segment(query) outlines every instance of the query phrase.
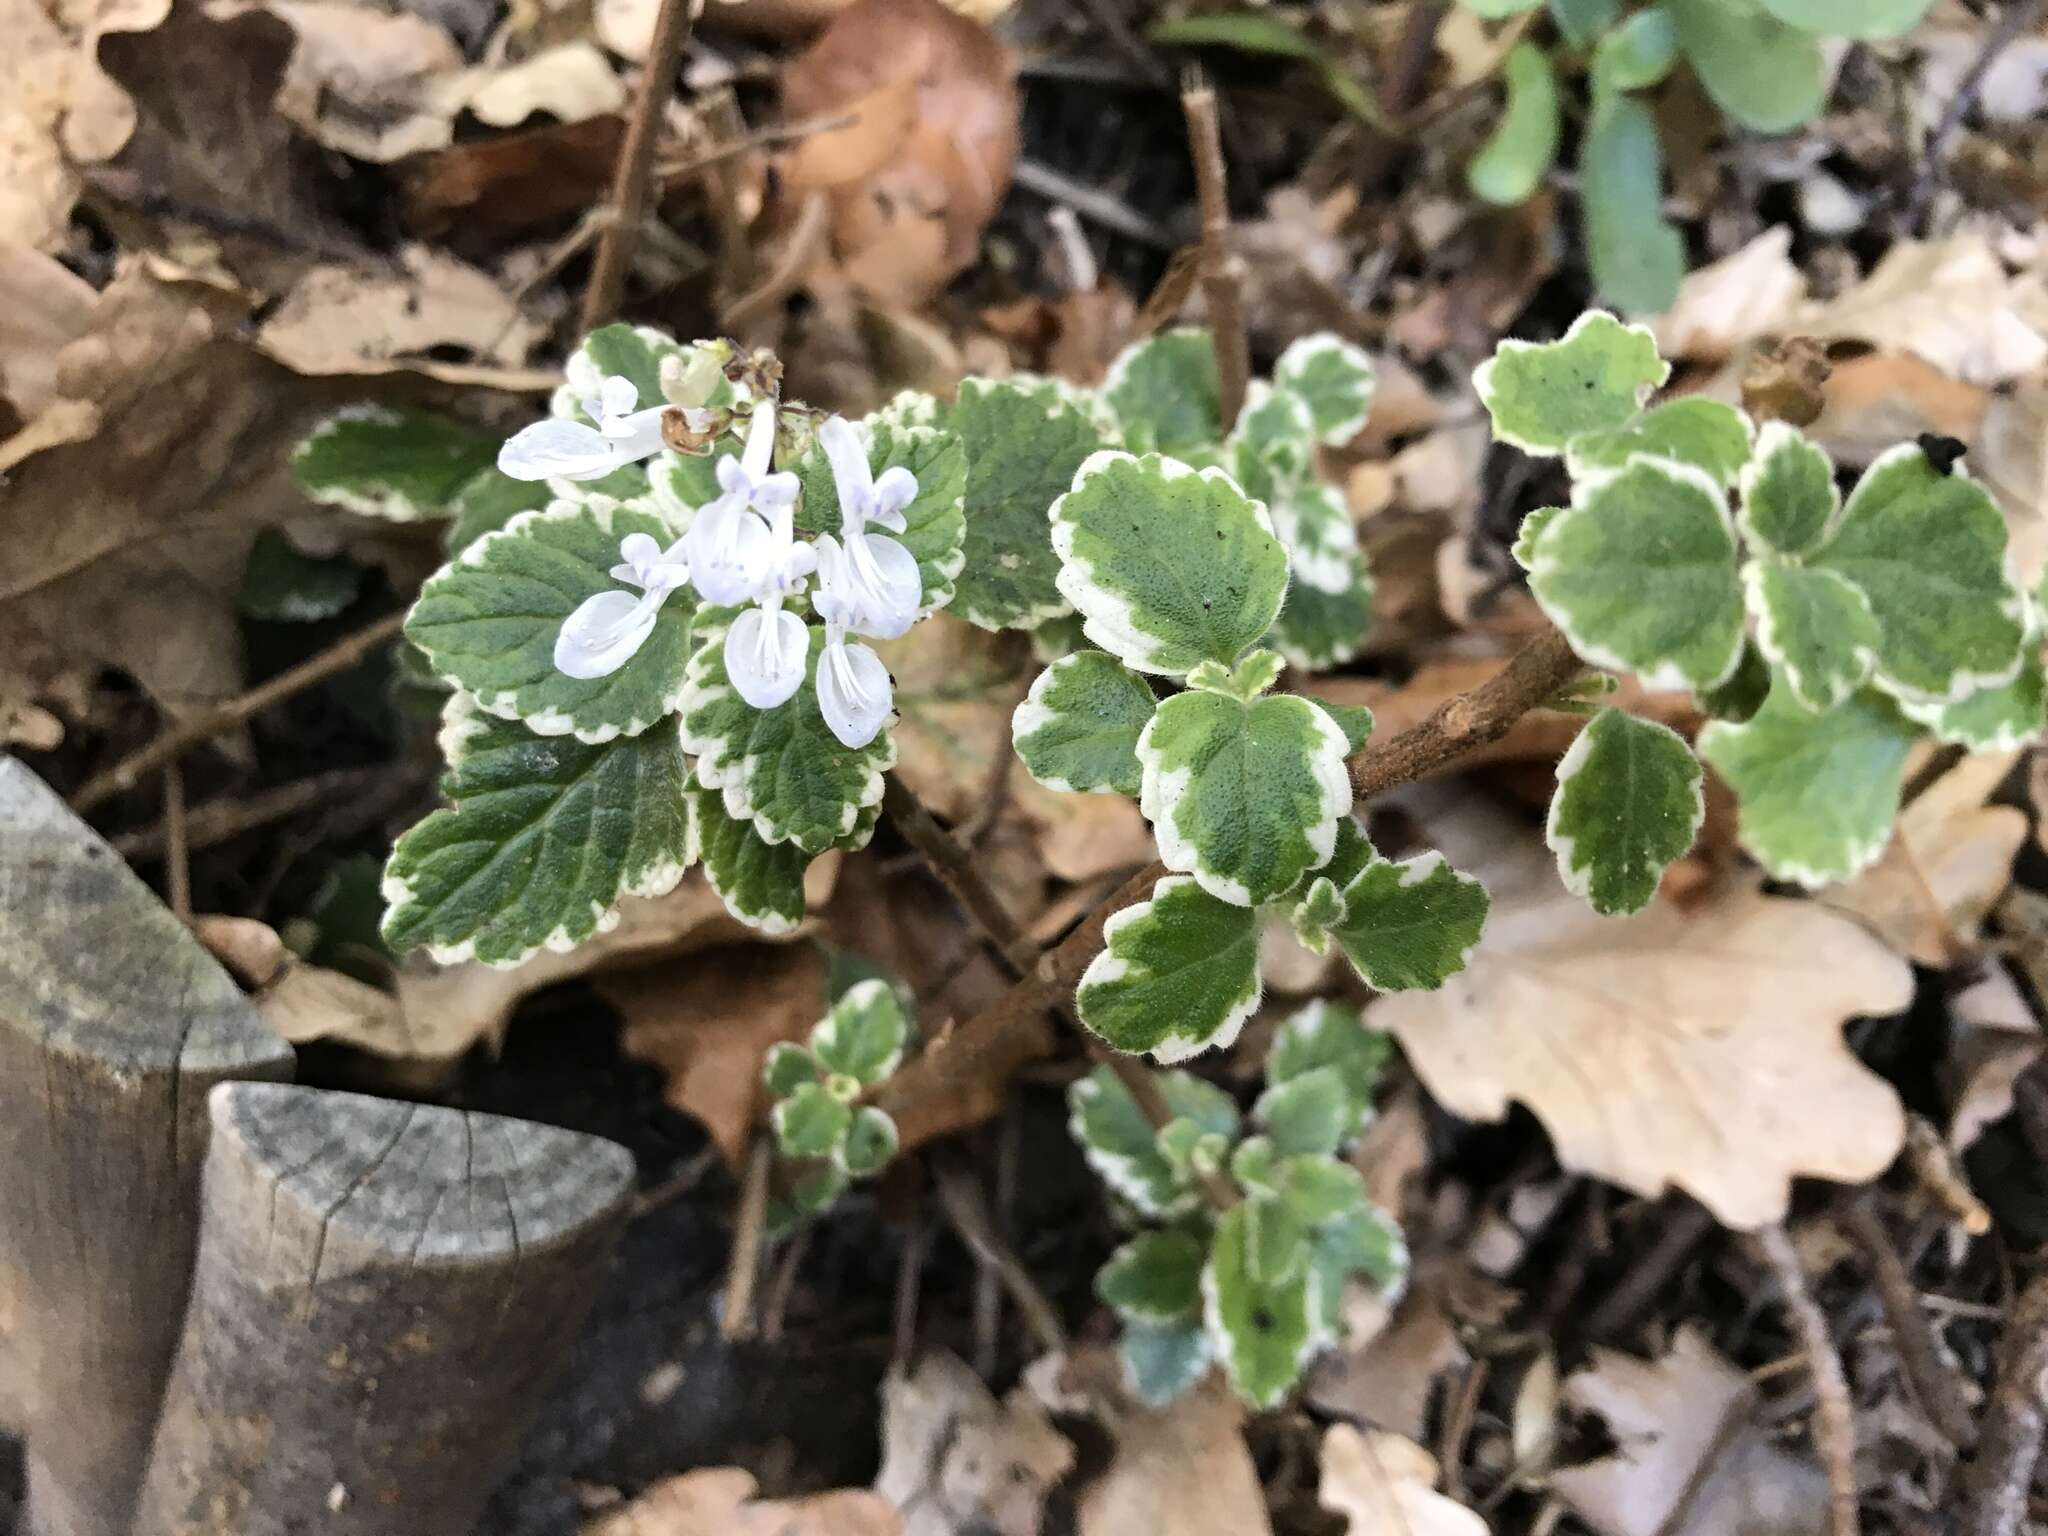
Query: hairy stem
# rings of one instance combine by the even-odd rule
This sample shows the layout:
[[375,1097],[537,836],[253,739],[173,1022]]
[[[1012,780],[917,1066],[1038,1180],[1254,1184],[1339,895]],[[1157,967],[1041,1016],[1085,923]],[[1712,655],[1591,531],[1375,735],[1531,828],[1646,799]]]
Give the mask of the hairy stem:
[[1217,98],[1211,86],[1199,85],[1184,90],[1182,100],[1196,176],[1201,215],[1201,275],[1217,366],[1220,419],[1226,432],[1235,424],[1249,385],[1249,348],[1242,303],[1243,263],[1230,249],[1226,170],[1221,143]]
[[621,146],[610,199],[612,220],[600,239],[582,309],[581,326],[585,335],[610,321],[618,312],[653,180],[653,163],[667,105],[673,93],[682,53],[690,35],[696,0],[663,0],[657,16],[634,110]]

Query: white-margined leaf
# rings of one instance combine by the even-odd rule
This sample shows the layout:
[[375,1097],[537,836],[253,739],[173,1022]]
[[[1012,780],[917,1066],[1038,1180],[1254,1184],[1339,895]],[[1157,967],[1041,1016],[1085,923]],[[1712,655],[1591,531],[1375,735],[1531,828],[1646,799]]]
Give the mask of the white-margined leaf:
[[[1162,1133],[1156,1132],[1133,1097],[1110,1067],[1097,1065],[1087,1076],[1077,1079],[1068,1089],[1069,1129],[1093,1170],[1113,1192],[1144,1216],[1169,1216],[1192,1208],[1201,1201],[1192,1179],[1161,1150]],[[1227,1093],[1183,1070],[1158,1074],[1155,1080],[1171,1111],[1198,1137],[1234,1138],[1239,1128],[1239,1112]]]
[[1369,415],[1377,376],[1370,356],[1360,348],[1327,331],[1300,338],[1289,345],[1276,361],[1273,378],[1275,389],[1296,396],[1308,406],[1317,437],[1328,445],[1341,446],[1362,430]]
[[1258,958],[1258,913],[1217,900],[1187,876],[1168,876],[1157,882],[1150,898],[1115,913],[1104,927],[1105,946],[1085,972],[1076,993],[1082,1021],[1116,1050],[1150,1053],[1161,1062],[1174,1062],[1232,1042],[1257,1005],[1262,990]]
[[849,1077],[867,1088],[876,1085],[892,1074],[901,1061],[909,1036],[909,1023],[894,989],[884,980],[871,978],[855,983],[834,1002],[825,1019],[812,1030],[809,1048],[825,1070]]
[[1289,1280],[1265,1284],[1253,1277],[1251,1202],[1243,1202],[1220,1220],[1203,1280],[1206,1325],[1219,1350],[1230,1383],[1240,1397],[1257,1408],[1275,1406],[1298,1379],[1309,1359],[1332,1338],[1320,1299],[1321,1277],[1315,1266],[1304,1264]]
[[1154,1408],[1164,1408],[1194,1386],[1208,1371],[1214,1359],[1213,1345],[1199,1320],[1166,1325],[1127,1324],[1118,1346],[1126,1383],[1139,1400]]
[[1767,661],[1780,670],[1795,696],[1811,710],[1829,709],[1841,703],[1872,677],[1882,634],[1868,598],[1852,581],[1834,571],[1765,559],[1749,561],[1743,572],[1746,602],[1756,622],[1755,642]]
[[772,937],[790,933],[802,922],[806,909],[803,878],[812,857],[791,841],[772,845],[761,838],[750,819],[728,816],[721,794],[693,782],[689,787],[698,829],[699,853],[709,882],[733,918]]
[[1099,1297],[1126,1320],[1156,1325],[1169,1324],[1198,1316],[1201,1306],[1201,1272],[1206,1256],[1200,1243],[1186,1231],[1169,1230],[1144,1233],[1122,1245],[1098,1273],[1094,1287]]
[[1545,834],[1566,886],[1602,914],[1619,915],[1639,911],[1654,896],[1665,868],[1689,849],[1704,818],[1703,770],[1684,739],[1663,725],[1609,707],[1592,718],[1560,762]]
[[1116,421],[1123,443],[1135,454],[1158,452],[1178,456],[1217,444],[1223,436],[1214,348],[1208,331],[1197,328],[1171,329],[1131,344],[1112,361],[1098,394]]
[[1396,863],[1374,854],[1345,886],[1346,918],[1333,934],[1366,984],[1380,991],[1433,990],[1465,967],[1483,929],[1489,903],[1483,883],[1454,869],[1437,853],[1431,850]]
[[1666,382],[1670,367],[1658,355],[1655,339],[1645,327],[1626,325],[1602,310],[1583,314],[1559,341],[1538,344],[1509,339],[1475,372],[1474,384],[1491,417],[1496,437],[1535,455],[1557,455],[1581,434],[1625,426],[1638,415],[1652,390]]
[[1720,401],[1696,397],[1660,404],[1621,426],[1585,433],[1571,440],[1567,453],[1568,470],[1574,478],[1604,470],[1618,470],[1637,454],[1674,460],[1697,467],[1724,487],[1732,487],[1750,460],[1755,427],[1745,413]]
[[1152,717],[1157,703],[1148,683],[1105,652],[1089,650],[1068,655],[1044,670],[1012,715],[1014,748],[1032,777],[1049,788],[1065,792],[1112,791],[1134,797],[1139,794],[1141,772],[1136,750],[1139,737]]
[[[904,467],[917,479],[917,496],[903,511],[905,530],[887,535],[904,545],[917,561],[923,585],[920,617],[952,602],[964,561],[965,519],[962,511],[967,480],[967,461],[960,438],[950,431],[927,427],[896,426],[883,419],[856,424],[868,447],[871,472],[878,478],[889,468]],[[802,533],[840,532],[840,512],[836,485],[822,447],[815,442],[797,466],[803,492],[796,521]]]
[[1392,1057],[1392,1041],[1382,1032],[1365,1028],[1355,1007],[1320,998],[1305,1005],[1282,1022],[1268,1048],[1265,1067],[1268,1084],[1280,1084],[1319,1068],[1334,1068],[1345,1092],[1347,1137],[1357,1135],[1373,1117],[1373,1098],[1381,1075]]
[[1829,455],[1788,423],[1770,420],[1760,429],[1752,456],[1739,477],[1740,491],[1737,517],[1744,535],[1753,543],[1783,555],[1804,556],[1818,548],[1830,530],[1842,505]]
[[390,521],[407,523],[447,517],[464,484],[495,461],[496,443],[472,427],[439,414],[410,407],[365,403],[344,408],[317,426],[294,450],[290,467],[297,484],[314,501]]

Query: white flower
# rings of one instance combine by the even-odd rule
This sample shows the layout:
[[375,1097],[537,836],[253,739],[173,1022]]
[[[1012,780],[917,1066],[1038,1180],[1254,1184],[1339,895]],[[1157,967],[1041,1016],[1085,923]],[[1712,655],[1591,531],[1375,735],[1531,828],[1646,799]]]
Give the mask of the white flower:
[[817,434],[832,471],[841,511],[840,536],[821,535],[817,541],[821,589],[813,603],[823,619],[876,639],[900,637],[915,621],[922,598],[922,580],[915,558],[899,540],[866,531],[870,523],[901,533],[906,525],[903,511],[919,493],[915,477],[903,466],[893,466],[874,479],[865,448],[851,425],[839,416],[822,423]]
[[771,589],[790,594],[793,580],[814,569],[815,559],[808,547],[795,544],[793,518],[799,483],[794,472],[769,472],[776,432],[776,407],[766,400],[755,410],[742,456],[722,458],[715,468],[723,494],[698,511],[684,539],[697,590],[707,600],[724,606],[752,601]]
[[610,569],[612,577],[642,589],[639,596],[615,590],[597,594],[583,602],[563,623],[554,646],[554,666],[569,677],[585,680],[606,676],[622,667],[646,640],[667,597],[688,582],[689,573],[680,542],[664,550],[649,534],[628,534],[620,543],[621,563]]
[[892,679],[880,657],[869,646],[847,640],[845,626],[829,620],[826,627],[826,643],[818,664],[816,690],[822,717],[835,736],[850,749],[865,747],[879,733],[892,711]]
[[790,699],[803,684],[808,662],[809,630],[799,615],[782,608],[779,593],[740,614],[727,632],[723,653],[728,675],[740,696],[755,709],[774,709]]
[[550,418],[530,425],[505,442],[499,453],[498,468],[512,478],[529,481],[556,479],[575,481],[598,479],[625,465],[643,460],[662,450],[661,420],[667,408],[663,403],[636,412],[637,392],[632,382],[618,375],[602,379],[597,395],[583,400],[582,410],[597,426],[578,421]]

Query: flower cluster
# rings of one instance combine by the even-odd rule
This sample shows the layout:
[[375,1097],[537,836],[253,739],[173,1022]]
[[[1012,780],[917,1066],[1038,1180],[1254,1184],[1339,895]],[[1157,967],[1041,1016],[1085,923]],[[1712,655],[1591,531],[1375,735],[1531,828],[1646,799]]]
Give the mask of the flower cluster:
[[[696,511],[684,535],[666,549],[644,532],[624,537],[612,576],[639,592],[609,591],[587,599],[563,622],[553,654],[556,668],[580,680],[606,676],[623,666],[645,642],[666,599],[687,584],[707,603],[743,609],[727,629],[723,657],[734,689],[754,709],[776,709],[797,693],[809,671],[810,627],[790,603],[803,599],[824,625],[825,643],[815,672],[821,716],[847,747],[862,748],[880,732],[892,709],[892,679],[878,654],[851,636],[891,640],[909,631],[922,603],[922,578],[914,555],[891,534],[905,531],[905,510],[919,494],[915,476],[898,466],[874,478],[861,437],[844,418],[830,417],[817,428],[817,440],[831,468],[840,510],[840,530],[804,543],[796,537],[797,475],[772,469],[778,426],[778,405],[764,398],[752,410],[743,451],[716,464],[720,495]],[[528,427],[504,444],[498,467],[519,480],[593,480],[662,451],[661,407],[637,412],[634,385],[610,376],[583,408],[597,426],[551,419]]]

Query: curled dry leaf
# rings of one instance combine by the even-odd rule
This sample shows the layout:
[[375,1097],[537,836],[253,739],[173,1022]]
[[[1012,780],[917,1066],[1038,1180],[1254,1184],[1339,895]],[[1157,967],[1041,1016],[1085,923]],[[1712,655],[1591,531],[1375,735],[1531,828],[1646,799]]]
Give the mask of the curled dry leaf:
[[[42,412],[56,396],[57,360],[62,348],[89,330],[98,296],[92,287],[56,260],[24,245],[0,245],[0,440]],[[8,227],[6,211],[0,208],[0,228]]]
[[1440,1471],[1435,1457],[1410,1438],[1382,1431],[1362,1431],[1348,1424],[1336,1424],[1325,1431],[1321,1459],[1322,1471],[1319,1496],[1322,1505],[1348,1518],[1349,1536],[1486,1536],[1489,1527],[1481,1516],[1435,1490]]
[[417,15],[389,12],[349,0],[273,0],[268,9],[291,25],[298,38],[287,75],[275,101],[278,112],[322,144],[360,159],[382,163],[451,143],[456,106],[443,105],[447,84],[464,72],[461,49],[447,30]]
[[599,48],[584,40],[548,48],[515,64],[494,69],[475,69],[441,98],[450,114],[465,108],[492,127],[513,127],[542,112],[565,124],[622,111],[628,101],[625,87]]
[[1979,429],[1975,434],[1950,433],[1972,443],[1970,466],[1998,499],[2007,516],[2012,555],[2025,583],[2031,588],[2048,568],[2048,386],[2037,380],[2021,384],[2015,391],[1994,393],[1983,407]]
[[1885,350],[1911,352],[1962,383],[1989,386],[2016,381],[2048,363],[2048,341],[2029,317],[2026,285],[2009,273],[1985,235],[1966,231],[1937,242],[1902,241],[1894,245],[1865,279],[1827,303],[1808,306],[1792,322],[1798,331],[1832,340],[1857,340]]
[[997,1536],[1038,1536],[1046,1494],[1073,1465],[1074,1449],[1023,1385],[999,1402],[970,1368],[950,1353],[927,1353],[912,1371],[893,1369],[882,1385],[882,1463],[874,1488],[902,1514],[904,1536],[952,1536],[970,1529]]
[[1467,969],[1436,992],[1387,996],[1371,1005],[1370,1021],[1396,1035],[1425,1085],[1451,1112],[1494,1121],[1520,1100],[1544,1122],[1563,1165],[1650,1196],[1674,1185],[1694,1195],[1728,1226],[1747,1230],[1783,1218],[1794,1176],[1813,1175],[1859,1184],[1881,1173],[1904,1143],[1904,1115],[1894,1091],[1850,1053],[1840,1030],[1853,1016],[1897,1014],[1912,1000],[1912,970],[1856,924],[1815,903],[1730,889],[1686,913],[1661,900],[1630,919],[1600,918],[1564,890],[1534,837],[1492,809],[1467,800],[1455,809],[1426,792],[1413,797],[1432,845],[1487,883],[1493,902],[1486,933]]
[[1790,257],[1792,229],[1773,225],[1729,255],[1686,274],[1671,308],[1648,322],[1657,339],[1660,354],[1669,359],[1714,362],[1726,360],[1757,336],[1780,331],[1799,309],[1807,295],[1807,280]]
[[788,1500],[757,1500],[755,1477],[740,1468],[706,1468],[656,1482],[623,1507],[601,1514],[582,1525],[582,1536],[903,1536],[903,1524],[888,1501],[867,1490],[841,1489]]
[[832,258],[867,297],[886,306],[914,307],[973,260],[983,230],[1007,187],[1017,151],[1018,100],[1012,60],[984,25],[948,10],[939,0],[855,0],[782,75],[784,111],[792,120],[852,115],[853,122],[809,137],[787,152],[780,169],[793,209],[820,195],[830,203]]

